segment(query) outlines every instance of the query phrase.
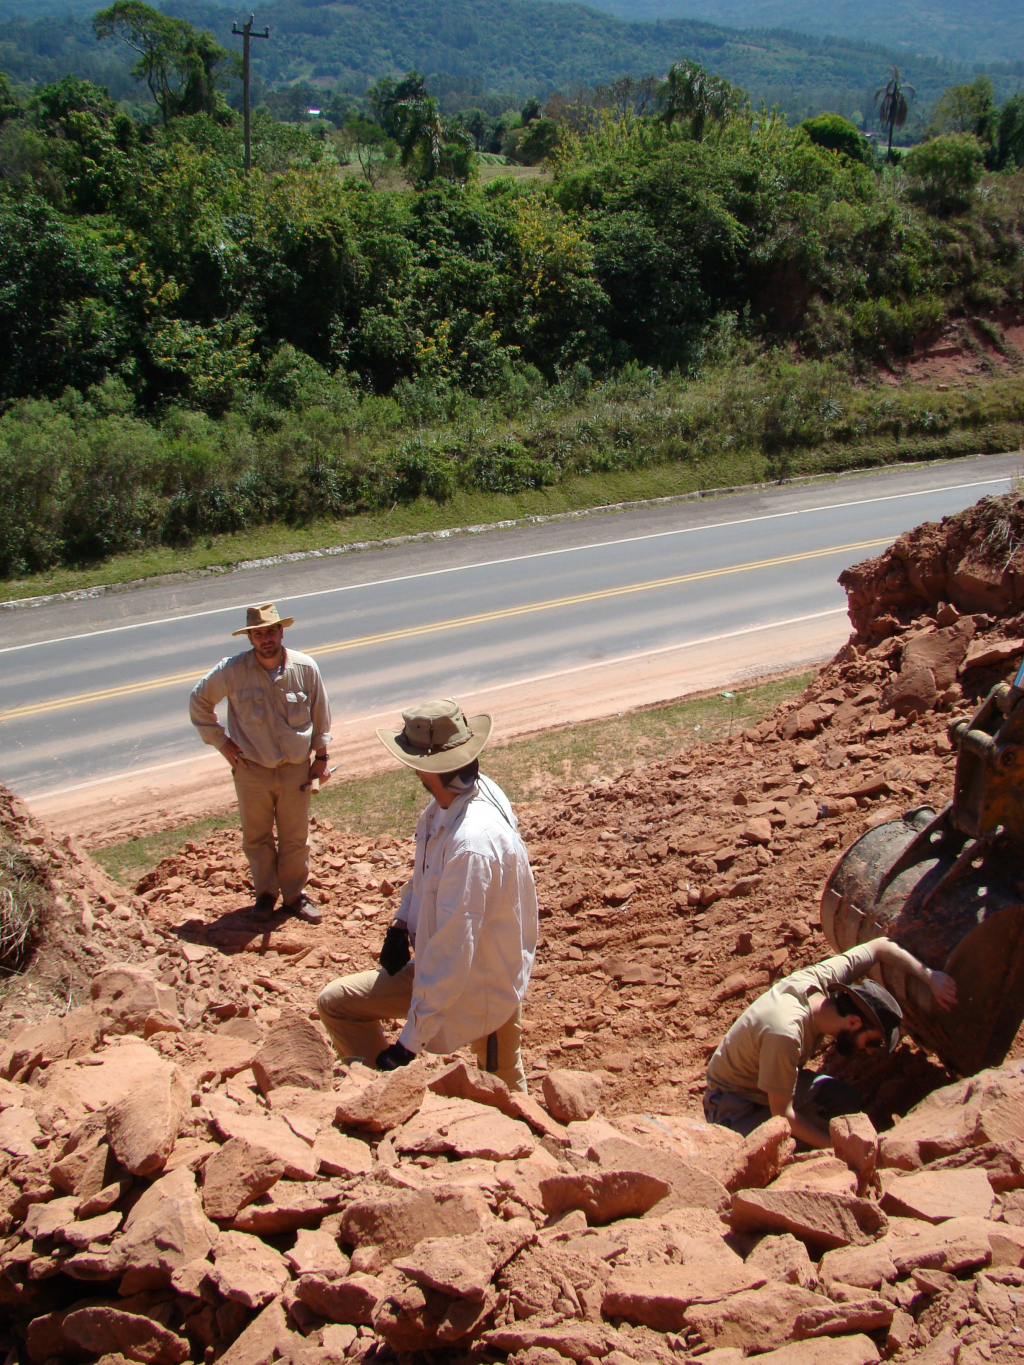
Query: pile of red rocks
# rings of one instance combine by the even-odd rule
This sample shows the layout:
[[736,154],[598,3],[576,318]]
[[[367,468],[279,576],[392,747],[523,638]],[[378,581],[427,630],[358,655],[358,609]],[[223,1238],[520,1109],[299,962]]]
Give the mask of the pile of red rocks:
[[[518,807],[541,895],[542,937],[525,1015],[530,1095],[514,1095],[458,1058],[429,1058],[390,1078],[336,1063],[315,1018],[314,997],[328,976],[371,966],[413,853],[409,839],[366,839],[314,821],[312,889],[326,910],[324,927],[254,920],[237,830],[187,844],[126,893],[70,840],[57,840],[0,789],[0,824],[30,859],[54,906],[35,962],[7,992],[0,1029],[0,1343],[23,1365],[108,1357],[158,1365],[223,1358],[230,1365],[319,1357],[511,1360],[520,1365],[701,1359],[722,1365],[759,1352],[774,1365],[860,1365],[881,1355],[951,1365],[1018,1359],[1022,1280],[1024,1040],[1016,1040],[1006,1067],[959,1083],[908,1041],[893,1058],[824,1059],[869,1096],[869,1114],[835,1129],[836,1155],[795,1156],[782,1125],[773,1121],[746,1143],[698,1118],[705,1060],[730,1022],[767,984],[828,951],[818,926],[817,898],[839,851],[867,827],[924,801],[938,808],[951,794],[955,757],[945,729],[1020,657],[1015,621],[958,602],[946,576],[942,601],[875,602],[850,643],[801,695],[728,742],[705,746],[681,735],[679,754],[601,782],[579,783]],[[961,523],[925,530],[953,556]],[[867,565],[856,582],[887,580]]]
[[880,556],[868,559],[842,572],[839,580],[847,592],[856,639],[872,644],[892,634],[923,611],[936,611],[944,602],[961,614],[986,613],[1005,621],[1024,609],[1024,499],[1018,491],[1000,496],[988,496],[963,511],[938,523],[924,523],[901,536]]
[[143,968],[128,963],[97,974],[91,1006],[19,1033],[0,1052],[0,1295],[11,1361],[165,1365],[219,1359],[230,1365],[347,1360],[508,1360],[514,1364],[668,1362],[700,1357],[725,1365],[755,1353],[774,1365],[867,1365],[881,1357],[972,1365],[1020,1358],[1024,1294],[1024,1064],[1014,1063],[936,1091],[880,1138],[865,1114],[833,1122],[834,1152],[797,1156],[784,1119],[771,1120],[747,1140],[679,1114],[600,1114],[601,1082],[585,1072],[554,1070],[544,1080],[545,1107],[456,1058],[427,1058],[389,1076],[335,1062],[319,1026],[286,1010],[269,1027],[236,1016],[215,1032],[191,1033],[181,1052],[176,994]]

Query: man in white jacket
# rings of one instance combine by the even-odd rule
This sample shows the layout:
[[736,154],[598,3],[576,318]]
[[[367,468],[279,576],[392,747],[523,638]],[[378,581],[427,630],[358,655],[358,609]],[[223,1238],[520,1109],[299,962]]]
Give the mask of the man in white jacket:
[[[403,730],[397,734],[378,729],[378,737],[393,756],[416,773],[433,798],[416,825],[416,866],[380,953],[381,970],[358,973],[329,982],[317,1000],[318,1011],[341,1057],[357,1057],[386,1071],[406,1064],[422,1052],[446,1053],[472,1043],[480,1066],[519,1091],[527,1089],[520,1051],[522,1007],[536,951],[538,932],[537,896],[528,856],[509,802],[499,787],[479,773],[478,757],[491,735],[492,719],[487,714],[466,718],[456,701],[427,701],[403,713]],[[388,1046],[381,1021],[406,1018],[398,1041]]]

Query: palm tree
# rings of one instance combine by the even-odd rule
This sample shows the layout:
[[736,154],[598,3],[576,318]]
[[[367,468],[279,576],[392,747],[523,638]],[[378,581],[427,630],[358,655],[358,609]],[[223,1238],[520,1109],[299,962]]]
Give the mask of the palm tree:
[[875,93],[874,103],[879,106],[879,121],[888,128],[888,143],[887,160],[892,162],[892,140],[895,129],[903,127],[908,116],[910,102],[916,95],[916,88],[902,82],[899,68],[893,65],[889,70],[887,83]]
[[691,135],[695,141],[702,141],[707,120],[711,119],[721,124],[726,123],[733,108],[737,93],[728,82],[719,77],[711,75],[699,63],[686,61],[674,64],[669,71],[665,81],[658,93],[658,101],[662,108],[661,119],[668,127],[678,118],[689,119]]

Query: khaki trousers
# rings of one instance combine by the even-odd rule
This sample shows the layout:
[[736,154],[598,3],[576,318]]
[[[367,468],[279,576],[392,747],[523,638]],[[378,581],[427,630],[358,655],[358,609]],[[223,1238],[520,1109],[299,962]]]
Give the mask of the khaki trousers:
[[[411,1002],[414,980],[414,963],[410,963],[393,977],[382,970],[361,972],[331,981],[318,996],[317,1007],[321,1020],[331,1035],[340,1058],[361,1058],[370,1067],[388,1044],[380,1021],[386,1019],[405,1019]],[[496,1075],[511,1089],[525,1092],[527,1088],[521,1054],[522,1012],[521,1005],[509,1020],[493,1033],[472,1043],[479,1069]]]
[[[281,894],[285,905],[293,903],[305,887],[309,874],[309,844],[308,831],[310,793],[299,789],[308,780],[309,762],[267,768],[251,762],[234,770],[234,780],[242,823],[243,849],[251,871],[256,896]],[[276,823],[277,843],[273,837]]]

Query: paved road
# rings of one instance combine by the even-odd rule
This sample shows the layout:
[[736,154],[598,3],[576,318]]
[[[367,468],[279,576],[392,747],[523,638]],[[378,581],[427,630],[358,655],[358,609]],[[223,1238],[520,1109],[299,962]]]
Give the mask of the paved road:
[[238,645],[229,638],[245,603],[273,598],[298,620],[288,640],[319,659],[338,719],[390,711],[419,695],[464,693],[592,662],[643,653],[746,628],[842,611],[846,601],[835,580],[842,568],[868,556],[920,521],[953,513],[988,493],[1005,491],[1020,457],[1001,455],[575,520],[279,566],[4,615],[0,622],[0,672],[4,680],[0,718],[0,780],[29,797],[55,793],[125,770],[159,769],[195,755],[198,742],[187,719],[187,697],[196,678]]

